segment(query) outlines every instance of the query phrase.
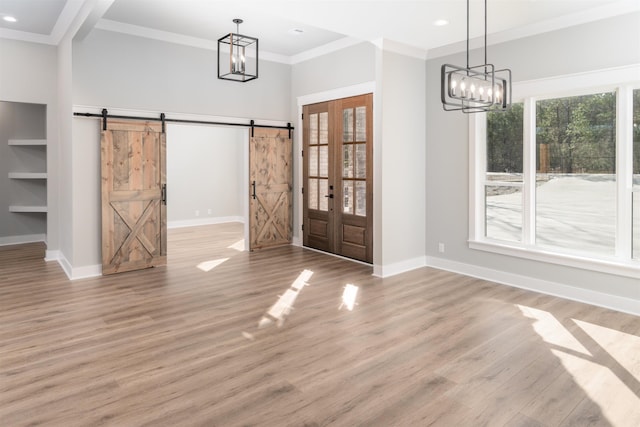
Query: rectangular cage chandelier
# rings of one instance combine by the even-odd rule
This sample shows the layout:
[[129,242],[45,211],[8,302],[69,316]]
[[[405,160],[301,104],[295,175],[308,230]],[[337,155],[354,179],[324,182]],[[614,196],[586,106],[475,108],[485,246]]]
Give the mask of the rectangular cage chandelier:
[[467,14],[466,67],[447,64],[443,64],[441,68],[441,99],[444,111],[461,111],[465,113],[471,113],[491,111],[505,111],[510,108],[512,101],[511,70],[507,69],[496,70],[493,64],[489,64],[487,60],[487,0],[484,0],[484,64],[469,67],[469,0],[467,0]]
[[233,21],[236,25],[237,33],[230,33],[218,39],[217,51],[218,67],[218,79],[240,82],[247,82],[258,78],[258,38],[243,35],[239,33],[239,26],[244,20],[235,18]]

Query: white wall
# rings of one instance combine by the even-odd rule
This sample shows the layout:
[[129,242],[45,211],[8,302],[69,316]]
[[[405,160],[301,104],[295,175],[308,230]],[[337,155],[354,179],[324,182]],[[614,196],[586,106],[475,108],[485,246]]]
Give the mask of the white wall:
[[60,244],[59,239],[58,216],[58,175],[59,171],[58,160],[58,114],[57,91],[57,52],[56,47],[38,44],[5,39],[0,39],[0,100],[41,104],[45,104],[47,109],[46,134],[48,143],[47,150],[47,170],[48,174],[47,191],[48,208],[47,219],[47,245],[48,251],[58,250]]
[[248,196],[243,185],[244,159],[243,146],[248,144],[248,131],[244,128],[173,124],[167,124],[167,186],[168,192],[167,215],[169,227],[225,221],[243,217],[244,198]]
[[[428,204],[426,215],[427,228],[426,232],[427,252],[431,264],[497,277],[520,276],[521,285],[535,288],[542,283],[567,285],[581,292],[598,292],[624,298],[640,300],[640,287],[636,279],[611,275],[483,252],[468,248],[469,178],[468,173],[468,116],[458,112],[443,112],[440,100],[440,68],[443,63],[464,64],[465,58],[463,53],[454,56],[432,59],[427,62],[427,110],[426,193]],[[500,67],[511,67],[515,81],[521,81],[640,63],[640,14],[621,16],[489,47],[489,61]],[[438,242],[445,243],[446,253],[438,253]],[[472,56],[479,57],[476,51]]]

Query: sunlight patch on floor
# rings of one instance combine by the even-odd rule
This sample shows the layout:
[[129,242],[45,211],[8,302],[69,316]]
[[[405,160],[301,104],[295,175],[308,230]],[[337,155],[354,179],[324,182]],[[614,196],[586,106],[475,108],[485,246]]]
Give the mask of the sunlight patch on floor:
[[197,268],[205,272],[208,272],[228,260],[230,258],[223,258],[219,259],[207,261],[202,262],[197,265]]
[[640,383],[640,337],[591,323],[573,319],[576,324],[596,342],[614,359]]
[[246,240],[242,239],[227,247],[229,249],[233,249],[241,252],[245,250],[245,241]]
[[359,287],[352,284],[347,284],[344,289],[342,296],[342,301],[338,309],[345,307],[351,312],[356,304],[356,299],[358,292]]
[[591,356],[589,352],[552,314],[545,311],[525,306],[517,305],[524,316],[535,320],[533,323],[533,328],[542,338],[546,343],[557,345],[576,352]]
[[262,328],[276,322],[278,327],[282,327],[286,316],[288,316],[293,308],[294,303],[303,288],[308,285],[308,281],[313,274],[313,272],[309,270],[304,270],[294,281],[284,294],[280,296],[276,302],[261,319],[258,324],[258,328]]
[[566,328],[553,314],[539,309],[517,305],[523,315],[534,320],[532,327],[545,342],[551,344],[550,350],[560,361],[567,372],[590,400],[598,406],[603,415],[611,425],[640,425],[640,350],[640,337],[590,323],[574,319],[566,320],[569,324]]

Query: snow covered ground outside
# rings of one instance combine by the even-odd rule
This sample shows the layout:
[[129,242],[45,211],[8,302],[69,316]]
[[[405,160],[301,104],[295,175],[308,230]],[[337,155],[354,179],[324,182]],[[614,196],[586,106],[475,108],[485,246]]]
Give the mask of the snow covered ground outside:
[[[615,249],[616,203],[616,186],[615,177],[611,175],[597,175],[571,175],[553,176],[547,181],[538,184],[536,195],[536,245],[544,247],[576,250],[581,252],[614,255]],[[518,191],[508,194],[488,195],[486,205],[487,237],[510,241],[522,241],[522,192]],[[634,258],[640,258],[640,193],[635,193],[633,210]]]

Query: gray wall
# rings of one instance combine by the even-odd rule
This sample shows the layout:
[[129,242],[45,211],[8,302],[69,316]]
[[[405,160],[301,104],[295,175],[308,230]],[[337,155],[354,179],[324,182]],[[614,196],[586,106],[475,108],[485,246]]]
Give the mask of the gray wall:
[[[122,109],[143,110],[155,112],[200,114],[255,119],[290,121],[290,66],[266,61],[260,62],[260,79],[246,83],[229,82],[216,79],[216,52],[101,30],[94,30],[82,41],[73,43],[73,104]],[[72,225],[73,245],[73,268],[92,274],[100,261],[100,224],[99,128],[97,119],[73,119],[73,151],[72,155],[73,193],[73,221]]]
[[[640,289],[636,280],[628,278],[582,270],[472,250],[468,248],[468,196],[469,192],[468,157],[468,116],[457,112],[443,112],[440,100],[440,66],[444,63],[465,64],[464,54],[427,60],[427,108],[426,193],[428,204],[426,215],[427,256],[438,257],[453,261],[487,268],[630,298],[640,299]],[[521,81],[640,63],[640,14],[635,13],[501,44],[489,48],[489,61],[500,67],[511,67],[515,81]],[[444,242],[447,251],[443,254],[438,253],[438,242]],[[476,51],[472,57],[479,57]]]
[[287,120],[290,116],[289,106],[290,92],[290,66],[262,60],[260,64],[260,74],[259,79],[245,83],[231,82],[217,79],[217,57],[214,51],[100,30],[93,30],[83,41],[73,43],[73,68],[74,104],[129,109],[201,114],[258,119]]
[[8,178],[8,172],[46,172],[46,147],[36,146],[8,146],[8,139],[46,139],[46,105],[32,104],[0,101],[0,239],[13,236],[19,242],[19,236],[46,234],[46,214],[38,213],[9,213],[9,206],[13,204],[22,205],[37,205],[46,202],[46,184],[39,180],[17,180]]
[[[248,195],[242,186],[244,167],[243,146],[248,144],[248,130],[228,127],[168,124],[167,129],[167,178],[168,194],[167,215],[169,226],[179,222],[243,216],[244,199]],[[199,216],[195,215],[195,210],[199,211]]]
[[48,176],[47,185],[47,198],[48,208],[46,234],[48,251],[55,251],[59,249],[58,203],[59,194],[58,181],[59,166],[58,161],[58,119],[57,86],[57,48],[53,46],[4,39],[0,39],[0,100],[7,101],[41,104],[46,105],[47,169]]
[[[291,73],[291,123],[298,127],[298,120],[297,101],[298,97],[315,94],[368,82],[376,81],[376,47],[370,43],[360,43],[350,47],[302,62],[293,65]],[[293,147],[294,151],[294,188],[300,188],[299,180],[301,165],[295,160],[302,149],[301,128],[295,134]],[[294,191],[293,201],[294,223],[293,227],[295,237],[301,239],[301,226],[298,214],[302,200],[300,192]]]

